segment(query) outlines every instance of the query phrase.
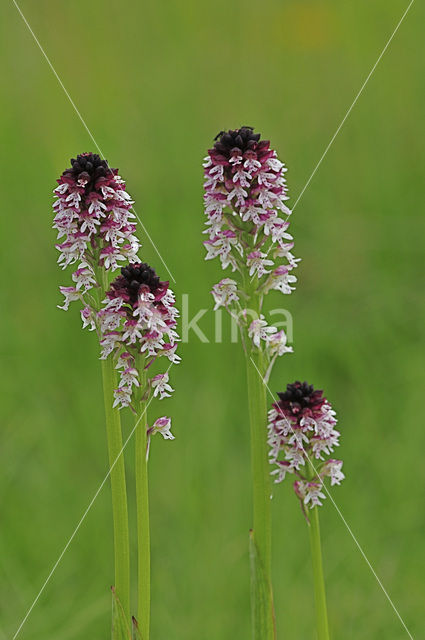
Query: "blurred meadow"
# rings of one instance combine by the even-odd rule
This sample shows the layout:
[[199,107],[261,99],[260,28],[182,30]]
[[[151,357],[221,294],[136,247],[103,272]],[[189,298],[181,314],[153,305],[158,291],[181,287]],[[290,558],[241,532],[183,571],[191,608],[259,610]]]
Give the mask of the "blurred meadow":
[[[211,342],[203,343],[193,334],[179,349],[184,361],[170,372],[175,398],[151,405],[150,416],[172,415],[176,440],[171,443],[156,437],[151,450],[150,485],[153,567],[152,638],[159,640],[241,640],[250,638],[248,533],[251,523],[249,439],[244,363],[240,345],[231,343],[226,319],[222,344],[214,344],[211,286],[222,276],[218,262],[204,262],[201,161],[218,130],[250,124],[269,139],[287,165],[292,206],[408,4],[406,0],[322,0],[229,0],[175,2],[20,0],[22,10],[109,163],[120,170],[136,203],[136,209],[172,274],[178,301],[187,292],[190,314],[209,308],[199,324]],[[423,175],[425,155],[424,5],[415,2],[293,214],[291,228],[300,262],[297,291],[289,297],[276,296],[272,303],[289,309],[294,319],[294,353],[279,360],[270,383],[274,393],[296,378],[307,379],[324,390],[339,414],[346,482],[333,490],[333,497],[415,639],[424,637],[425,434],[423,413],[425,336]],[[54,182],[75,154],[96,149],[11,0],[0,6],[1,89],[2,281],[1,343],[0,522],[0,640],[10,640],[108,470],[98,351],[95,335],[82,331],[77,308],[66,314],[55,308],[62,301],[57,288],[71,278],[57,268],[51,207]],[[113,581],[110,491],[106,484],[18,636],[23,640],[105,639],[110,636],[110,586]],[[332,638],[400,640],[408,636],[329,499],[320,511]],[[304,640],[315,637],[312,583],[307,529],[289,481],[273,489],[275,604],[279,639]],[[151,243],[139,227],[144,259],[154,265],[163,279],[170,277]],[[133,443],[127,448],[129,492],[133,499]],[[132,415],[125,415],[125,434],[132,428]]]

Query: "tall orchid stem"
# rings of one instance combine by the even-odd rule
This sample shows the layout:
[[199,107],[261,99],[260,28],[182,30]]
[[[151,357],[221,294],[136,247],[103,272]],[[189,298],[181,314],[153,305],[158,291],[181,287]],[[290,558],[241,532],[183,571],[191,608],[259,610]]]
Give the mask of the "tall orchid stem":
[[[114,536],[115,588],[117,597],[120,602],[127,620],[130,621],[130,560],[128,514],[124,455],[123,451],[121,421],[119,410],[113,407],[114,397],[114,391],[117,387],[117,376],[112,355],[105,360],[101,360],[106,424],[111,486]],[[109,286],[108,274],[103,270],[101,275],[102,291],[97,292],[101,302]]]
[[[143,640],[149,640],[150,626],[150,539],[149,506],[148,474],[147,463],[147,403],[142,395],[138,404],[140,414],[137,418],[138,422],[136,430],[135,455],[137,523],[138,558],[138,621]],[[137,362],[137,368],[139,372],[141,394],[145,393],[146,378],[144,371],[144,358],[140,355]]]
[[112,495],[113,520],[114,532],[115,585],[116,594],[122,606],[126,618],[130,621],[130,563],[128,517],[126,483],[124,457],[122,449],[122,436],[120,416],[118,409],[113,408],[114,390],[117,386],[117,378],[113,360],[111,356],[102,361],[102,372],[105,410],[111,485]]
[[309,511],[309,529],[313,571],[315,601],[316,613],[317,640],[329,640],[329,634],[327,610],[326,597],[323,569],[321,543],[319,517],[318,507],[316,506]]
[[270,467],[267,448],[267,411],[266,388],[259,373],[264,374],[264,366],[262,354],[254,349],[250,350],[247,346],[251,341],[246,340],[246,361],[251,440],[251,456],[253,503],[253,541],[255,545],[256,561],[257,566],[251,564],[251,599],[253,634],[254,640],[275,640],[275,627],[271,575],[271,538]]

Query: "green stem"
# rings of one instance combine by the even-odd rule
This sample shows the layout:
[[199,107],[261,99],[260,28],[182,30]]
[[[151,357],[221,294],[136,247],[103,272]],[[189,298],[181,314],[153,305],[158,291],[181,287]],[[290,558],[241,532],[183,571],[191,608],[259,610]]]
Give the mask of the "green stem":
[[316,612],[317,636],[317,640],[329,640],[329,634],[327,613],[326,596],[323,572],[319,518],[318,508],[317,506],[309,511],[309,517],[310,523],[309,528],[313,570],[314,586]]
[[[136,429],[135,456],[136,491],[137,521],[138,561],[138,621],[143,640],[149,640],[150,624],[150,536],[149,513],[148,473],[146,456],[147,448],[147,428],[146,401],[141,398],[139,404],[140,414],[138,418],[139,422]],[[137,366],[140,375],[141,393],[145,391],[146,378],[144,374],[144,358],[140,357]]]
[[251,439],[251,457],[253,500],[253,538],[260,568],[257,567],[256,575],[251,576],[252,586],[253,640],[273,640],[275,636],[275,629],[271,579],[271,544],[270,465],[268,460],[267,441],[267,411],[266,388],[263,382],[264,368],[262,354],[255,349],[251,351],[247,347],[246,360]]
[[[112,356],[101,361],[105,412],[110,473],[112,501],[114,536],[115,592],[127,620],[130,625],[130,559],[127,496],[124,455],[123,451],[121,421],[119,409],[113,408],[114,392],[118,385],[117,374]],[[108,273],[103,269],[98,268],[96,280],[102,284],[96,291],[97,304],[99,309],[109,287]],[[119,640],[119,629],[113,629],[113,640]]]
[[126,485],[124,456],[122,450],[122,436],[119,410],[113,407],[113,392],[117,385],[117,378],[112,357],[108,357],[106,360],[102,360],[102,371],[105,411],[109,460],[112,497],[114,536],[115,582],[116,593],[128,621],[130,621],[130,564],[128,518]]

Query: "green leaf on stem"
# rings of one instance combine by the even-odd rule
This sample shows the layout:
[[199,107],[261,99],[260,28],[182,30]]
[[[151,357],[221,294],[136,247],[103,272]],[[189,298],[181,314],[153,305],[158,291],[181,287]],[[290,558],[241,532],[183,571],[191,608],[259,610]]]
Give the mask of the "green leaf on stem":
[[132,629],[133,631],[132,640],[143,640],[142,637],[141,631],[140,631],[138,623],[135,617],[133,615],[132,620]]
[[254,640],[276,640],[276,632],[275,617],[271,585],[267,579],[265,574],[254,538],[254,533],[252,529],[249,533],[250,542],[249,547],[250,553],[251,583],[252,618],[253,636]]
[[132,640],[132,636],[130,628],[121,603],[116,594],[115,588],[111,587],[112,594],[113,598],[112,615],[112,636],[113,640]]

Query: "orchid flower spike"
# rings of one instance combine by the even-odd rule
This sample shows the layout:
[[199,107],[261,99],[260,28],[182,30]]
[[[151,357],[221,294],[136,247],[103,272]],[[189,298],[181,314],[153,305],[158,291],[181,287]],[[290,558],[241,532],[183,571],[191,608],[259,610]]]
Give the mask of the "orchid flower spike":
[[269,412],[268,439],[270,463],[275,467],[272,473],[277,483],[285,479],[287,474],[293,474],[297,478],[294,484],[294,490],[301,502],[302,508],[322,505],[322,500],[326,497],[324,491],[324,480],[329,477],[330,485],[339,485],[345,476],[342,471],[343,462],[330,456],[338,445],[340,434],[336,429],[337,420],[335,412],[321,390],[317,390],[306,382],[297,381],[292,384],[288,384],[285,392],[278,393],[279,401],[274,404]]
[[65,170],[58,180],[58,186],[54,191],[56,198],[53,206],[54,214],[54,227],[58,232],[59,243],[55,246],[60,253],[58,263],[64,269],[70,265],[77,265],[72,275],[73,285],[59,288],[65,299],[61,308],[67,310],[71,301],[79,300],[83,305],[82,317],[83,325],[95,330],[96,296],[92,295],[101,285],[100,281],[102,270],[114,272],[124,262],[136,262],[140,245],[135,235],[136,227],[134,221],[135,216],[131,211],[133,201],[125,189],[125,183],[118,174],[118,170],[110,168],[107,162],[94,153],[84,153],[71,160],[71,167]]
[[[105,359],[112,353],[116,363],[116,367],[120,372],[119,385],[115,391],[115,406],[123,407],[130,406],[137,412],[137,396],[146,401],[151,394],[163,398],[170,396],[173,390],[169,383],[168,370],[148,377],[148,372],[155,361],[164,356],[169,363],[177,364],[181,359],[176,353],[179,336],[176,330],[178,311],[175,305],[175,297],[167,282],[160,280],[153,268],[145,263],[132,263],[121,269],[121,274],[112,283],[97,317],[101,333],[101,358]],[[153,432],[159,431],[169,439],[169,427],[165,432],[157,428]]]
[[255,133],[252,127],[243,126],[239,129],[220,132],[216,137],[214,145],[209,151],[204,163],[204,195],[207,239],[204,243],[207,251],[206,259],[220,258],[222,269],[232,271],[232,277],[226,277],[212,287],[215,308],[225,307],[234,318],[254,347],[264,351],[271,368],[277,356],[293,350],[287,344],[286,334],[269,325],[263,314],[263,297],[272,289],[288,295],[293,291],[296,278],[292,273],[298,262],[292,253],[293,237],[288,233],[290,210],[285,204],[288,198],[285,177],[286,168],[270,145],[269,140],[262,140],[259,133]]

